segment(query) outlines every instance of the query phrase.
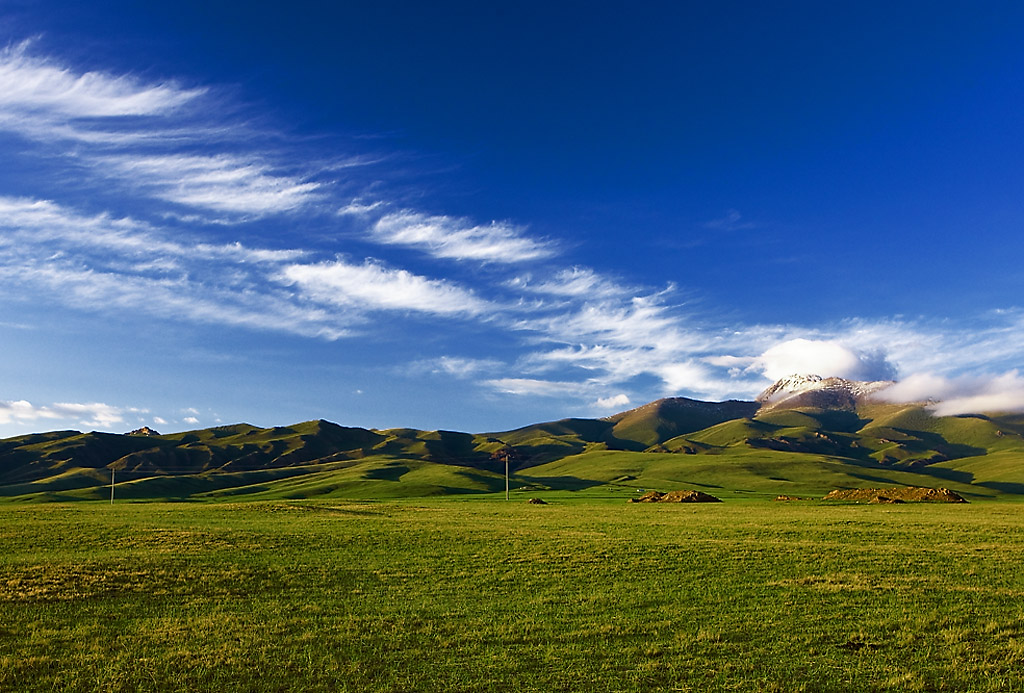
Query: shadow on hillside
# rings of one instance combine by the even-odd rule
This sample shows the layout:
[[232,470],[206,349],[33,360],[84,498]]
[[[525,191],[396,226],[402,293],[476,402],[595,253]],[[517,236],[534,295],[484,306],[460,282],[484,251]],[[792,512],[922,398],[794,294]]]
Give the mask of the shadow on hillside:
[[860,417],[856,412],[843,410],[822,410],[811,413],[807,412],[809,416],[820,422],[826,431],[849,433],[853,434],[858,432],[865,426],[872,422],[871,421]]
[[603,485],[605,483],[599,481],[584,479],[572,476],[556,476],[552,477],[530,476],[520,476],[515,480],[527,482],[528,485],[543,485],[548,487],[553,490],[577,491]]
[[[879,476],[867,473],[856,473],[850,472],[849,476],[853,478],[858,479],[876,484],[887,485],[904,485],[900,482],[896,481],[893,477]],[[905,472],[908,470],[902,469],[893,469],[892,471]]]
[[988,453],[986,449],[965,444],[950,442],[940,435],[932,432],[895,428],[893,430],[906,435],[917,438],[922,441],[931,449],[938,451],[951,459],[956,459],[984,455]]
[[948,469],[938,467],[926,466],[913,470],[919,473],[937,478],[943,480],[966,484],[974,484],[974,474],[970,472]]
[[364,477],[369,480],[400,481],[402,476],[410,471],[410,467],[400,464],[387,464],[386,466],[368,470],[364,473]]
[[974,485],[987,488],[1004,493],[1011,494],[1017,494],[1024,495],[1024,484],[1012,482],[998,482],[993,481],[989,482],[979,482]]

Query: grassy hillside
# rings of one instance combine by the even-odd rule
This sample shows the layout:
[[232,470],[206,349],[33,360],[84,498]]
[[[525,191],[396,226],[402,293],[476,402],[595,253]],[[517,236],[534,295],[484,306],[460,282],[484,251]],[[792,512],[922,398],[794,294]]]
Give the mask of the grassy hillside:
[[116,496],[123,499],[276,499],[310,497],[365,498],[421,497],[441,494],[492,493],[504,490],[503,450],[509,450],[513,487],[537,490],[578,490],[605,486],[614,491],[637,487],[667,490],[684,486],[717,489],[721,494],[822,495],[835,488],[875,485],[946,485],[969,497],[986,498],[1024,493],[1024,419],[1019,416],[934,417],[921,406],[868,404],[854,410],[794,409],[757,412],[754,402],[709,403],[672,397],[603,419],[564,419],[502,432],[480,434],[409,429],[374,430],[345,427],[322,420],[271,428],[239,424],[168,435],[123,435],[61,431],[0,440],[0,497],[19,500],[76,500],[109,498],[111,474],[117,482]]
[[618,443],[624,449],[644,449],[685,434],[695,432],[726,421],[753,415],[757,409],[756,403],[734,401],[711,403],[683,398],[666,398],[608,418],[614,424],[607,439]]

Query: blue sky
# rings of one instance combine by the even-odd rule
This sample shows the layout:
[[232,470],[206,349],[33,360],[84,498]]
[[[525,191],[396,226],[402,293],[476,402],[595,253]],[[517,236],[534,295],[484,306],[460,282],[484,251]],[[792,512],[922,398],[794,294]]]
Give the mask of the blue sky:
[[1024,408],[1021,227],[1024,222],[1024,7],[1018,3],[625,3],[197,2],[156,3],[0,1],[0,436],[61,428],[125,431],[145,424],[166,432],[243,421],[270,426],[323,417],[347,425],[489,431],[567,416],[602,416],[672,394],[710,400],[752,397],[778,377],[797,372],[900,381],[899,398],[941,402],[942,413]]

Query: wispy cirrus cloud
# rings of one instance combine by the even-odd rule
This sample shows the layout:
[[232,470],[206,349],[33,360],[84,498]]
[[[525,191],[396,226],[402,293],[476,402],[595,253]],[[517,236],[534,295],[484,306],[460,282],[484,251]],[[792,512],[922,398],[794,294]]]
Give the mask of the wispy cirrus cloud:
[[271,167],[253,155],[221,154],[217,155],[171,154],[157,156],[124,154],[98,158],[97,163],[102,166],[105,175],[120,178],[127,184],[156,198],[186,206],[221,212],[245,214],[256,217],[293,210],[318,200],[319,183],[305,180],[301,177],[275,173]]
[[425,371],[434,374],[450,376],[464,379],[478,376],[482,373],[493,373],[508,370],[508,365],[495,359],[487,359],[447,356],[443,356],[433,359],[424,359],[412,363],[404,370],[415,372],[421,372]]
[[284,332],[334,339],[349,335],[353,326],[366,321],[373,311],[402,311],[451,316],[477,316],[489,308],[488,302],[453,282],[427,278],[405,270],[388,268],[377,262],[349,263],[342,260],[303,263],[310,250],[253,248],[237,243],[190,242],[152,225],[127,218],[79,214],[51,201],[0,197],[0,292],[30,292],[34,296],[97,312],[131,310],[162,318]]
[[623,393],[601,396],[609,389],[603,384],[594,380],[572,381],[563,381],[532,378],[497,378],[484,381],[486,387],[502,394],[524,397],[537,397],[574,400],[582,403],[587,412],[597,415],[603,415],[609,412],[620,411],[629,407],[631,400],[627,394]]
[[312,264],[293,264],[283,267],[279,275],[280,281],[297,287],[312,300],[325,304],[387,310],[416,311],[433,314],[474,316],[488,311],[489,303],[471,292],[446,280],[429,279],[402,269],[393,269],[371,260],[358,264],[336,260]]
[[295,171],[281,171],[267,151],[260,151],[260,144],[268,135],[255,130],[246,122],[225,122],[207,88],[185,88],[173,81],[151,81],[99,71],[80,71],[31,53],[31,41],[0,50],[0,128],[46,146],[72,140],[75,147],[52,146],[44,152],[49,160],[65,160],[69,167],[118,184],[136,195],[147,196],[189,209],[254,218],[291,211],[318,201],[321,183],[311,179],[320,172],[315,166]]
[[464,219],[447,216],[431,215],[406,210],[383,215],[369,230],[370,238],[379,244],[398,245],[416,248],[438,258],[479,261],[489,263],[519,263],[552,257],[556,251],[552,243],[528,237],[522,228],[511,224],[495,222],[485,225],[477,225]]
[[[173,82],[153,83],[148,84],[132,77],[95,71],[77,72],[48,59],[30,54],[31,40],[0,49],[0,119],[7,127],[22,128],[28,133],[38,133],[40,124],[66,123],[72,120],[162,115],[181,107],[205,93],[205,89],[187,89]],[[75,130],[63,130],[64,135]]]
[[127,218],[113,218],[107,214],[84,215],[49,200],[0,196],[0,228],[4,233],[0,238],[0,246],[5,245],[13,252],[32,249],[45,243],[52,252],[67,252],[73,248],[79,253],[96,252],[104,257],[131,256],[144,261],[161,260],[174,268],[182,257],[197,260],[221,260],[252,263],[294,261],[306,255],[306,251],[294,249],[265,249],[248,247],[238,242],[226,243],[211,243],[198,240],[186,243],[171,238],[169,234],[150,224]]
[[591,390],[593,386],[584,382],[566,381],[557,381],[529,378],[498,378],[484,381],[484,384],[496,390],[508,394],[555,397],[578,396]]
[[589,300],[622,298],[638,290],[634,287],[624,286],[612,279],[597,272],[591,268],[575,266],[555,272],[553,276],[538,280],[528,275],[522,275],[511,280],[509,287],[533,293],[554,296]]
[[[652,375],[661,380],[665,391],[675,391],[680,385],[680,370],[684,364],[691,363],[690,372],[709,371],[708,367],[693,363],[697,356],[713,353],[716,346],[715,327],[703,323],[664,302],[670,290],[649,294],[599,292],[597,300],[590,300],[586,294],[572,294],[577,300],[570,306],[560,305],[556,310],[520,321],[517,325],[518,329],[535,333],[537,340],[554,346],[534,350],[523,360],[526,365],[541,371],[571,367],[588,372],[588,378],[607,384],[624,383],[641,375]],[[691,390],[707,395],[724,390],[720,386],[699,388],[715,382],[709,373],[691,385]],[[735,383],[730,382],[724,391],[735,390]]]

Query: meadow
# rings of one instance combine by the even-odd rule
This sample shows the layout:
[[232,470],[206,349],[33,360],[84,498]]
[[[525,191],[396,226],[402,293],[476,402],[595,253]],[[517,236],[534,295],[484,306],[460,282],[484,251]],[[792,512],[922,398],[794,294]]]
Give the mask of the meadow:
[[714,505],[628,505],[620,497],[584,492],[546,493],[547,505],[528,505],[524,494],[486,495],[381,501],[307,500],[234,503],[0,504],[0,691],[680,691],[1012,691],[1024,685],[1024,504],[1005,500],[956,505],[865,505],[733,499]]

